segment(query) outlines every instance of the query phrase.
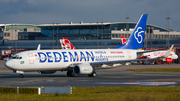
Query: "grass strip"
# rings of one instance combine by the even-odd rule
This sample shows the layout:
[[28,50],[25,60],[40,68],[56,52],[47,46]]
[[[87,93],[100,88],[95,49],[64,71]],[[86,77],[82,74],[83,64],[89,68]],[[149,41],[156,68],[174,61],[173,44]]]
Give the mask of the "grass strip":
[[130,71],[135,71],[148,72],[180,72],[180,68],[148,68],[138,69],[134,68],[136,69],[126,69]]
[[73,87],[73,89],[72,94],[44,94],[40,95],[34,94],[18,94],[20,95],[14,94],[0,94],[0,101],[43,101],[86,101],[95,101],[93,100],[100,101],[180,101],[180,87]]

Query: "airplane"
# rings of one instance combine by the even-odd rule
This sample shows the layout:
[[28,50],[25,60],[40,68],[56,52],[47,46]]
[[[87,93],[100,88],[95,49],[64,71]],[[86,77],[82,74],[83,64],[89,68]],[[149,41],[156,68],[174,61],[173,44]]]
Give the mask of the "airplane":
[[62,39],[60,39],[60,42],[62,49],[66,49],[64,43]]
[[[160,57],[158,60],[144,61],[143,60],[142,64],[151,64],[152,63],[157,64],[158,61],[165,61],[167,63],[172,63],[172,59],[173,60],[178,58],[178,55],[176,54],[172,51],[171,51],[169,56],[165,58],[161,59]],[[141,59],[145,58],[149,59],[158,57],[163,56],[167,53],[167,50],[163,50],[159,51],[156,51],[144,53],[141,57],[138,58]]]
[[[149,59],[156,58],[162,56],[164,56],[167,52],[167,50],[160,50],[156,51],[148,52],[142,54],[142,56],[141,56],[137,59],[141,59],[145,58]],[[176,55],[172,50],[170,54],[167,58],[163,59],[159,58],[158,61],[166,61],[166,63],[172,63],[172,60],[179,58],[178,57],[177,53]],[[148,61],[142,62],[142,64],[148,64],[152,63],[157,64],[157,61],[153,60]],[[121,36],[122,44],[125,44],[127,42],[125,38],[123,37],[125,36]],[[148,51],[146,50],[140,50],[143,51]]]
[[62,49],[72,49],[72,50],[76,49],[66,37],[62,37],[64,38],[60,39],[60,41]]
[[[112,65],[116,63],[121,63],[134,61],[149,60],[151,59],[137,59],[137,57],[139,53],[137,49],[141,47],[143,43],[146,24],[148,14],[142,14],[133,32],[128,41],[125,45],[121,46],[121,48],[130,48],[128,49],[119,49],[119,46],[114,49],[86,49],[66,50],[33,50],[20,52],[14,55],[8,60],[3,64],[9,69],[13,70],[14,73],[18,73],[20,78],[24,78],[24,72],[33,72],[37,71],[42,74],[52,74],[56,72],[57,71],[67,71],[67,75],[68,77],[72,77],[76,75],[87,75],[90,77],[95,77],[96,75],[96,67],[105,64]],[[171,46],[171,47],[165,55],[157,58],[165,58],[169,55],[171,50],[173,46]]]
[[123,44],[125,44],[127,42],[124,36],[121,36],[122,45]]

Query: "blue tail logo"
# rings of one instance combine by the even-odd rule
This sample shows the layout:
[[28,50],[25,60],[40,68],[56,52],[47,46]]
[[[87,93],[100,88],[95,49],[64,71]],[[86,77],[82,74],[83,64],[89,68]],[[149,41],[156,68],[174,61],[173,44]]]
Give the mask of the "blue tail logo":
[[142,48],[144,39],[145,31],[146,27],[146,23],[148,14],[142,14],[142,15],[137,24],[136,23],[136,27],[135,27],[133,32],[129,38],[129,41],[128,39],[127,43],[124,44],[113,49],[135,49],[136,50]]
[[140,27],[138,27],[134,34],[135,39],[136,39],[139,44],[142,43],[143,38],[141,34],[142,33],[144,33],[144,31],[138,31],[143,29]]

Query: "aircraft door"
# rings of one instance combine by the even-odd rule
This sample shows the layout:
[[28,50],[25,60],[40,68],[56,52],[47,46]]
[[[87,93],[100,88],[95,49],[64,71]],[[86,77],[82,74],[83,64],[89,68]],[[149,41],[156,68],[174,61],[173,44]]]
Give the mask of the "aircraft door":
[[15,67],[16,62],[13,60],[13,66]]
[[131,54],[130,51],[127,51],[128,56],[128,60],[132,59],[131,58]]
[[32,53],[28,53],[29,60],[29,64],[34,64],[34,58]]

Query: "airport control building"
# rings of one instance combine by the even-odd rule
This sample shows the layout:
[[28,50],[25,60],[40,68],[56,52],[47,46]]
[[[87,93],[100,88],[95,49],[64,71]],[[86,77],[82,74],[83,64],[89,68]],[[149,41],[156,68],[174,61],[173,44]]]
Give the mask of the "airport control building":
[[[59,39],[66,36],[77,49],[100,48],[113,48],[118,46],[122,44],[120,38],[122,36],[124,36],[128,41],[128,39],[132,32],[136,24],[137,23],[131,22],[119,22],[103,23],[97,22],[99,23],[82,23],[84,22],[76,23],[71,22],[67,24],[57,24],[59,23],[49,24],[36,25],[26,24],[1,24],[0,27],[0,49],[36,49],[39,43],[40,45],[41,43],[41,48],[44,49],[61,49]],[[164,28],[153,25],[147,24],[146,27],[146,31],[144,43],[144,48],[153,47],[167,47],[173,44],[175,44],[176,47],[180,47],[179,41],[180,39],[180,32],[172,31],[173,30],[168,30]]]

